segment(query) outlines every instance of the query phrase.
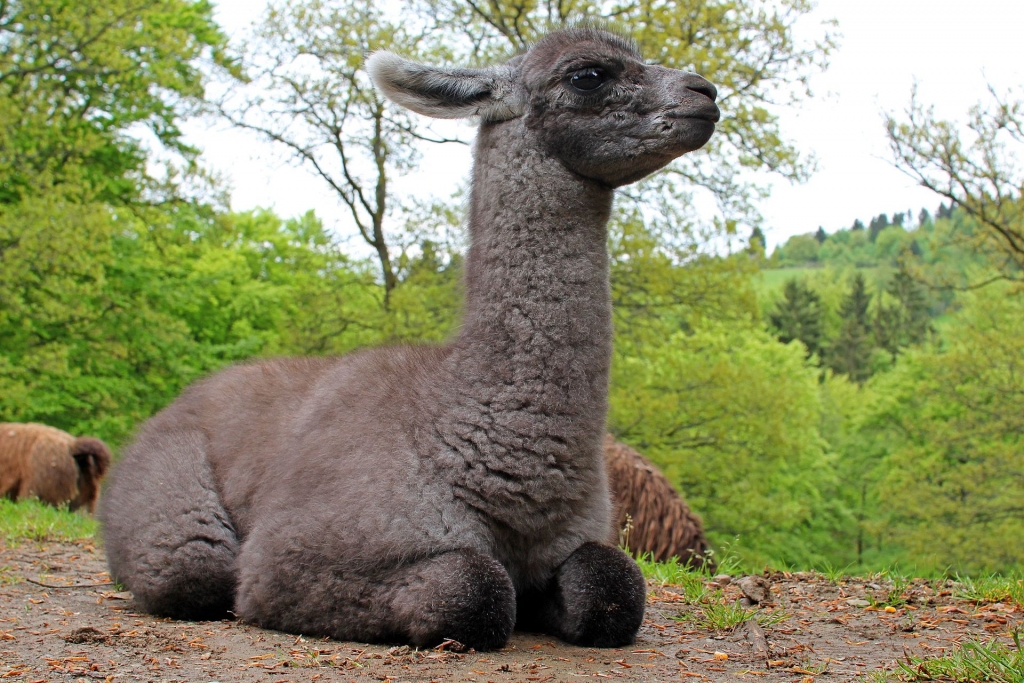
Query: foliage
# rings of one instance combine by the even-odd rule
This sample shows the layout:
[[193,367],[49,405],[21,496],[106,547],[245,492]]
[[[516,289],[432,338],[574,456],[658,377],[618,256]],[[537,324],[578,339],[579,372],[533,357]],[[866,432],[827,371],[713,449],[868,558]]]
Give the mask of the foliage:
[[838,335],[829,346],[826,356],[826,364],[836,372],[846,374],[855,382],[863,383],[871,375],[871,359],[874,343],[871,333],[869,314],[871,298],[866,289],[866,283],[862,274],[856,272],[852,279],[850,291],[841,304],[840,309],[840,316],[843,322]]
[[58,508],[33,500],[15,502],[0,497],[0,539],[9,544],[13,544],[23,540],[38,541],[72,541],[95,537],[97,524],[93,518],[80,512],[71,512],[64,508]]
[[70,185],[64,196],[75,194],[106,202],[124,203],[139,199],[144,186],[156,191],[156,183],[147,182],[147,150],[136,134],[141,126],[159,144],[192,160],[197,152],[184,144],[177,118],[202,102],[204,83],[200,60],[230,70],[235,68],[224,52],[225,39],[212,18],[212,5],[205,0],[158,0],[142,3],[131,0],[24,0],[0,4],[0,128],[0,204],[11,204],[48,186]]
[[763,330],[711,323],[691,334],[678,332],[630,353],[617,354],[612,377],[610,429],[618,437],[634,445],[664,469],[671,480],[678,483],[688,503],[701,513],[714,544],[739,536],[735,549],[750,567],[769,561],[808,564],[828,552],[832,528],[843,516],[843,511],[831,503],[829,492],[836,484],[829,458],[817,429],[819,406],[817,371],[806,359],[801,345],[781,345]]
[[1024,393],[1020,364],[1024,358],[1024,304],[1019,297],[992,289],[970,297],[946,334],[946,348],[940,351],[916,351],[907,354],[893,372],[879,378],[872,388],[880,398],[865,419],[864,430],[884,446],[884,471],[878,494],[887,500],[885,522],[894,540],[923,567],[950,568],[967,572],[983,572],[1024,566],[1024,556],[1015,540],[1024,532],[1021,519],[1022,493],[1019,476],[1023,469]]
[[806,347],[808,356],[817,355],[822,349],[822,320],[821,301],[817,294],[800,280],[794,278],[787,281],[784,287],[783,299],[777,303],[769,319],[780,341],[787,343],[798,340]]

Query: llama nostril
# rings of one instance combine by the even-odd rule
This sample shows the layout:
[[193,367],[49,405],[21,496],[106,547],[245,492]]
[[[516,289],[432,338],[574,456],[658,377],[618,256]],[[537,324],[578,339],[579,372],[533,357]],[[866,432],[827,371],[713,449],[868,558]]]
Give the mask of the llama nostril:
[[705,84],[687,85],[687,89],[701,94],[709,98],[713,103],[716,99],[717,95],[717,89],[710,83]]

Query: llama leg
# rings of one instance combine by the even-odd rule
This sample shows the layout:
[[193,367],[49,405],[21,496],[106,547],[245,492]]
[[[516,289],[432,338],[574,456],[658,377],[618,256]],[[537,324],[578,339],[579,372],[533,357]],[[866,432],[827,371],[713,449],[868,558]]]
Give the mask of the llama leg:
[[550,584],[542,590],[524,593],[518,600],[520,618],[516,625],[523,630],[549,633],[575,645],[603,647],[616,647],[632,643],[643,619],[646,594],[646,583],[636,563],[618,548],[594,542],[589,542],[582,545],[568,557],[558,569]]
[[275,535],[278,542],[288,543],[273,553],[254,546],[256,533],[247,540],[239,561],[240,579],[236,611],[241,618],[263,627],[291,632],[330,636],[335,639],[371,642],[407,642],[417,646],[433,646],[449,638],[481,651],[501,647],[508,640],[515,622],[515,592],[509,575],[495,559],[474,550],[456,550],[389,568],[366,565],[357,572],[341,568],[323,555],[323,548],[301,548],[297,542],[285,540],[286,531]]
[[219,499],[205,455],[205,437],[196,430],[179,430],[144,433],[130,448],[116,470],[101,500],[100,516],[103,526],[103,536],[112,576],[127,586],[142,609],[150,613],[182,619],[222,619],[233,606],[235,583],[235,561],[239,543],[230,520]]

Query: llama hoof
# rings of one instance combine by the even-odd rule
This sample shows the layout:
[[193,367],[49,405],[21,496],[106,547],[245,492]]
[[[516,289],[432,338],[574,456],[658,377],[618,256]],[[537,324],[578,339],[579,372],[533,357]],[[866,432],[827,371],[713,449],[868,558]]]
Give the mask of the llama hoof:
[[576,550],[561,566],[556,578],[563,608],[558,620],[558,635],[564,640],[575,645],[594,647],[617,647],[633,643],[637,632],[643,620],[646,596],[646,583],[635,561],[617,548],[589,541]]
[[461,550],[447,553],[423,562],[416,570],[418,581],[412,582],[398,595],[393,603],[400,620],[413,624],[407,635],[412,644],[419,647],[434,646],[445,641],[455,641],[467,649],[490,650],[502,647],[509,639],[516,620],[516,597],[511,579],[503,567],[494,559],[473,550]]

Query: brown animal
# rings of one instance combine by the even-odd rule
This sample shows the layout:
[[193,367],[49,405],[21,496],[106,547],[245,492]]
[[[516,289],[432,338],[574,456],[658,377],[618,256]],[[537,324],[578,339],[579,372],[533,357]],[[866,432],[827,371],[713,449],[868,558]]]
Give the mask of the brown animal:
[[714,569],[700,517],[691,511],[685,502],[663,474],[639,452],[607,435],[604,442],[606,463],[613,499],[617,509],[616,533],[633,554],[651,554],[654,560],[665,561],[675,556],[682,563]]
[[68,504],[72,510],[82,507],[93,513],[99,490],[99,483],[111,463],[111,451],[101,440],[90,437],[75,437],[59,429],[36,423],[0,423],[0,494],[15,500],[34,497],[51,505]]

